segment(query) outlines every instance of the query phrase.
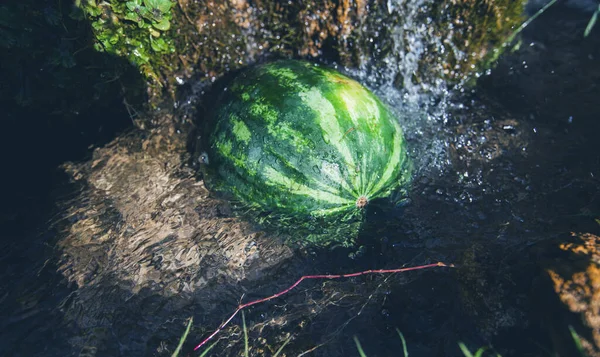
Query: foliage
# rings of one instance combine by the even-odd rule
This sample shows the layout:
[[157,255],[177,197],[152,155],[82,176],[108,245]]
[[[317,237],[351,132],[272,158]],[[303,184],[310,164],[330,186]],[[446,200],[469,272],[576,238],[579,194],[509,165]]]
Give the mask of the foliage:
[[157,74],[157,69],[166,64],[161,55],[174,52],[175,48],[172,40],[165,34],[171,27],[172,14],[171,10],[172,4],[171,0],[133,0],[129,1],[113,0],[99,2],[95,0],[77,0],[71,16],[78,19],[89,18],[96,40],[95,49],[125,58],[131,63],[137,66],[147,78],[153,78],[157,84],[161,83]]
[[[487,349],[487,347],[482,347],[477,350],[474,354],[468,349],[464,343],[460,342],[458,345],[465,357],[482,357],[484,353]],[[493,357],[501,357],[500,355],[496,353]]]

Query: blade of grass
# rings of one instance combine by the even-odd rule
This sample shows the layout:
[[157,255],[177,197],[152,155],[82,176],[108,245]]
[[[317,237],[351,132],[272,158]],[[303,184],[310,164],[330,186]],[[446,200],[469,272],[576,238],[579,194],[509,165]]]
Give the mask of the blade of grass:
[[244,335],[244,347],[245,347],[244,351],[244,355],[245,357],[249,357],[249,346],[248,333],[246,324],[245,319],[245,315],[243,311],[242,312],[242,319]]
[[485,353],[486,348],[484,347],[481,348],[476,351],[476,352],[474,357],[479,357],[483,356],[484,351]]
[[273,356],[273,357],[277,357],[283,350],[286,345],[291,341],[292,337],[291,335],[290,337],[288,337],[282,345],[276,352]]
[[364,351],[363,350],[361,345],[357,337],[355,335],[353,338],[359,353],[360,357],[367,357]]
[[193,321],[193,317],[190,317],[186,329],[184,333],[180,339],[179,343],[176,349],[172,355],[171,357],[177,357],[191,329],[191,328]]
[[219,341],[217,340],[208,347],[206,349],[199,357],[205,357],[208,353]]
[[474,357],[470,351],[465,345],[464,343],[460,342],[458,344],[462,352],[465,356],[466,357]]
[[587,356],[583,348],[580,337],[579,336],[576,332],[572,326],[569,326],[569,330],[573,339],[575,343],[576,349],[578,350],[580,357],[585,357]]
[[552,0],[549,2],[544,6],[528,19],[521,24],[508,38],[504,43],[505,44],[502,45],[507,46],[513,42],[517,35],[521,32],[533,21],[543,13],[550,7],[555,4],[558,0]]
[[403,348],[403,353],[404,357],[408,357],[409,354],[408,354],[406,341],[403,335],[399,329],[396,329],[397,332],[402,342]]
[[597,21],[598,16],[600,13],[600,3],[598,7],[598,8],[594,13],[591,18],[584,32],[584,37],[586,37],[588,36],[595,25]]

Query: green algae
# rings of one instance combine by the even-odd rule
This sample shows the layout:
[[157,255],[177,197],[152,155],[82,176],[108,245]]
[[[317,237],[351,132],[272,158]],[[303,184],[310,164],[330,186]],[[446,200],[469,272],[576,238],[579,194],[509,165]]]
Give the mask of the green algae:
[[159,86],[161,82],[157,73],[160,68],[168,65],[161,55],[175,52],[173,41],[166,33],[170,28],[172,16],[171,8],[173,4],[170,0],[135,0],[129,1],[113,0],[99,2],[95,0],[76,0],[72,17],[86,17],[90,22],[96,41],[94,46],[97,51],[104,52],[125,58],[139,69],[148,78],[153,79]]

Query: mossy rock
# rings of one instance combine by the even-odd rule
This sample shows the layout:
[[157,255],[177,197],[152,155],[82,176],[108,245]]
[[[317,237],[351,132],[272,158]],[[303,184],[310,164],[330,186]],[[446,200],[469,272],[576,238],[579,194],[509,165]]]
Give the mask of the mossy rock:
[[[415,83],[430,82],[440,78],[451,84],[459,83],[488,68],[504,49],[504,42],[523,21],[524,0],[514,2],[503,0],[487,1],[481,0],[432,2],[418,7],[412,4],[384,4],[379,1],[325,1],[317,3],[310,1],[281,2],[264,0],[253,2],[243,0],[222,2],[206,1],[177,1],[168,6],[169,0],[142,0],[128,1],[112,0],[107,2],[81,1],[79,7],[91,22],[97,41],[97,48],[129,59],[148,78],[154,103],[160,102],[161,93],[166,90],[170,98],[176,98],[179,85],[192,77],[213,81],[225,73],[252,63],[265,56],[292,58],[316,58],[330,62],[334,61],[347,67],[378,66],[382,59],[407,54],[419,57],[418,69],[409,80]],[[416,30],[422,32],[423,51],[411,48],[409,37]],[[396,32],[407,25],[411,25],[409,31]]]

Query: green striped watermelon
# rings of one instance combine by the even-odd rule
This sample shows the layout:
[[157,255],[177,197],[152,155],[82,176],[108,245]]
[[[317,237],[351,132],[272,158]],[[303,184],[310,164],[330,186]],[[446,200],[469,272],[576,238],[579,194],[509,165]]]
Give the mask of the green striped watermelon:
[[[286,60],[256,66],[239,74],[220,94],[212,120],[213,126],[207,150],[209,161],[206,181],[209,188],[229,194],[245,205],[274,215],[279,223],[292,224],[289,228],[294,230],[302,222],[310,222],[311,228],[338,225],[361,217],[364,207],[374,199],[388,196],[395,190],[406,188],[410,175],[410,166],[401,129],[394,115],[375,95],[357,82],[336,71],[301,61]],[[337,241],[349,239],[332,237],[322,239]],[[324,234],[338,230],[325,229]]]

